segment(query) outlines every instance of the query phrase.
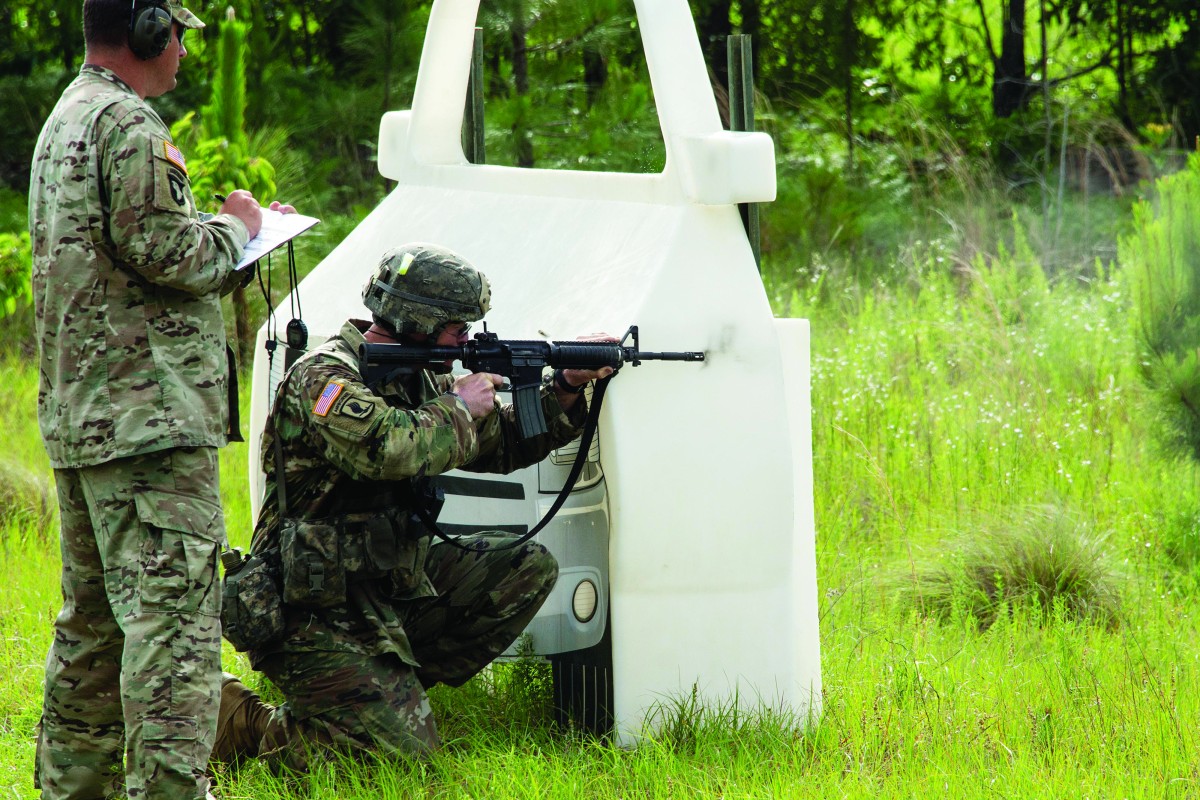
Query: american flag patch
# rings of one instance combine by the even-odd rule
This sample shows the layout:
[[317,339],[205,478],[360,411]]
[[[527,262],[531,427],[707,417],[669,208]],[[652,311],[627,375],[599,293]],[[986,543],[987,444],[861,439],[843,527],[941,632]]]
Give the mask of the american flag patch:
[[164,152],[165,158],[186,173],[187,171],[185,159],[181,151],[169,141],[163,140]]
[[324,417],[327,416],[333,404],[340,394],[344,385],[331,380],[326,385],[313,409],[313,415]]

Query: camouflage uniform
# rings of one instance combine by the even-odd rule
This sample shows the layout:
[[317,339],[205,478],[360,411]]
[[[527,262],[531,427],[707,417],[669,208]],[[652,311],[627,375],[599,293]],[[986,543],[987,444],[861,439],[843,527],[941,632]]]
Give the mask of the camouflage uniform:
[[[300,739],[351,751],[422,752],[437,746],[438,737],[424,688],[439,682],[459,686],[508,647],[540,607],[557,577],[557,563],[543,547],[533,542],[512,550],[495,549],[513,538],[502,534],[478,534],[469,553],[444,543],[431,545],[428,531],[411,520],[408,555],[400,557],[416,569],[395,569],[373,580],[347,576],[345,604],[316,610],[285,605],[286,633],[277,644],[251,652],[252,663],[283,692],[288,702],[277,711],[276,740],[259,743],[261,751],[284,745],[275,760],[300,765]],[[578,435],[587,409],[581,400],[565,414],[552,390],[542,392],[549,433],[520,442],[511,406],[475,421],[462,400],[449,392],[453,377],[420,370],[372,391],[362,383],[356,356],[367,323],[351,321],[333,338],[298,362],[280,387],[261,449],[268,487],[251,549],[259,553],[280,545],[278,505],[275,493],[273,435],[281,436],[287,479],[288,516],[314,520],[358,513],[369,518],[398,507],[406,520],[412,512],[409,478],[460,468],[480,472],[508,472],[537,462]]]
[[[124,788],[130,798],[200,798],[207,790],[206,762],[215,732],[219,680],[219,595],[214,588],[217,551],[225,539],[217,480],[216,448],[226,443],[229,433],[228,364],[219,294],[241,278],[233,269],[249,236],[242,221],[223,214],[202,221],[192,196],[185,163],[159,116],[114,72],[87,64],[63,94],[39,137],[31,170],[29,217],[33,255],[33,285],[40,352],[39,424],[56,477],[61,515],[62,589],[64,601],[49,654],[35,781],[46,797],[99,798]],[[193,28],[203,24],[173,0],[167,6],[175,22]]]

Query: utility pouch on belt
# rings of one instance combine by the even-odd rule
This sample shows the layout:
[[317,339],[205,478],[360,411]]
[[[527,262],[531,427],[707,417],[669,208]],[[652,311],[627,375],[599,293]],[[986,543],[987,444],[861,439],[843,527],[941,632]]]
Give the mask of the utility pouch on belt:
[[239,651],[270,644],[282,636],[284,631],[284,619],[279,587],[280,572],[279,551],[274,549],[246,557],[238,550],[232,550],[222,554],[225,575],[222,585],[222,604],[221,619],[223,636]]
[[393,508],[347,513],[316,520],[284,519],[281,523],[280,534],[283,577],[283,601],[292,606],[325,609],[346,603],[348,580],[380,578],[389,574],[393,576],[393,584],[402,590],[411,589],[421,582],[428,541],[424,536],[409,536],[405,513]]
[[323,608],[343,604],[346,599],[346,573],[339,551],[339,533],[336,527],[325,521],[309,521],[285,517],[280,524],[280,534],[283,574],[283,600],[290,605],[313,608]]

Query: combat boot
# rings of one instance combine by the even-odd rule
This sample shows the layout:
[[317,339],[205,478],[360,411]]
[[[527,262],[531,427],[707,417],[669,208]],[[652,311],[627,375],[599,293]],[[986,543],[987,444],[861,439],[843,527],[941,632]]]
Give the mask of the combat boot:
[[275,741],[279,736],[282,727],[276,718],[274,707],[264,702],[235,676],[224,672],[222,682],[216,739],[210,758],[210,762],[236,765],[243,760],[257,757],[265,741]]

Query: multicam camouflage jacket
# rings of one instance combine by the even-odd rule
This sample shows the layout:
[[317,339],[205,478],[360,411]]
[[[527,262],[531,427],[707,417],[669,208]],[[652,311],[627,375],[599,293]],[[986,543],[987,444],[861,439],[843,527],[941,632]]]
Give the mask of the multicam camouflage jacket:
[[283,545],[275,476],[274,436],[279,435],[285,467],[287,519],[330,524],[341,532],[341,557],[358,548],[352,536],[384,519],[407,529],[395,531],[412,544],[399,543],[400,555],[389,554],[400,566],[383,574],[346,575],[344,603],[316,609],[285,604],[285,634],[277,644],[250,652],[253,663],[274,652],[342,651],[373,655],[395,653],[408,663],[416,663],[402,623],[403,602],[436,594],[422,569],[430,534],[412,518],[411,478],[454,470],[506,473],[535,463],[579,435],[587,410],[582,398],[565,414],[551,389],[542,390],[548,434],[521,441],[511,405],[480,420],[473,420],[464,402],[450,391],[453,377],[421,370],[372,390],[363,384],[356,355],[368,323],[351,320],[334,337],[296,362],[277,391],[273,412],[264,431],[261,454],[267,485],[251,548],[257,554]]
[[29,219],[33,257],[33,289],[40,356],[39,422],[52,467],[74,468],[171,447],[224,445],[228,436],[227,354],[219,296],[241,277],[233,270],[249,237],[245,224],[231,215],[218,215],[202,222],[192,195],[185,161],[159,116],[123,81],[108,69],[87,64],[64,92],[39,136],[31,169]]

